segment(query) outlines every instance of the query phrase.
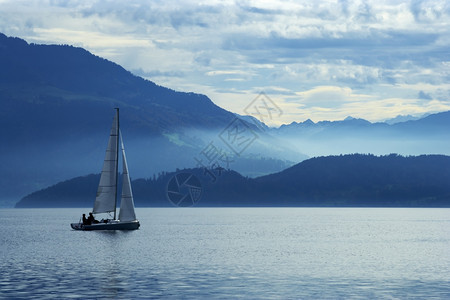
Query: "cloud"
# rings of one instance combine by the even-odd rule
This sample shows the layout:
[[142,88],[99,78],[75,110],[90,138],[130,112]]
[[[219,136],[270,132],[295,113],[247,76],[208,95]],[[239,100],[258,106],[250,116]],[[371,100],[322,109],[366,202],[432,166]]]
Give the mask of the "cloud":
[[263,86],[259,87],[253,87],[251,91],[251,92],[256,94],[259,93],[264,93],[267,95],[279,95],[294,96],[295,94],[295,92],[287,88],[279,86]]
[[162,71],[158,70],[144,71],[141,67],[140,69],[132,70],[130,71],[135,75],[151,79],[155,77],[184,77],[184,73],[179,71]]
[[213,71],[210,71],[206,73],[206,75],[211,76],[229,75],[246,75],[247,73],[248,72],[237,70],[217,70]]
[[428,94],[421,90],[420,92],[419,90],[418,97],[419,99],[430,100],[433,98]]
[[333,108],[342,106],[345,102],[350,101],[353,97],[351,88],[346,87],[328,86],[319,86],[307,91],[301,92],[296,92],[299,97],[299,102],[314,107],[329,108]]
[[322,31],[317,37],[309,37],[291,38],[282,36],[278,33],[272,32],[270,36],[266,37],[259,37],[251,35],[230,36],[224,43],[224,48],[235,50],[275,49],[283,49],[289,52],[291,49],[302,50],[308,50],[313,49],[317,50],[326,49],[345,49],[352,52],[360,50],[368,49],[376,51],[382,49],[389,49],[395,47],[422,46],[432,44],[437,41],[438,35],[431,33],[418,33],[397,31],[393,32],[381,30],[372,30],[364,33],[352,32],[348,32],[342,33],[338,36],[333,36],[330,32],[326,33]]
[[450,14],[450,7],[447,2],[443,1],[412,1],[410,5],[410,9],[416,21],[422,23],[433,23],[436,19],[440,19],[444,16]]
[[205,93],[221,106],[239,113],[249,100],[263,90],[286,110],[283,122],[293,121],[304,116],[316,120],[346,116],[386,119],[393,113],[406,115],[418,111],[448,108],[450,72],[449,50],[450,44],[450,2],[444,0],[366,1],[281,1],[240,1],[236,0],[199,2],[189,1],[117,1],[43,1],[1,0],[0,5],[0,31],[6,34],[25,38],[30,42],[68,44],[83,47],[97,55],[107,58],[142,76],[173,89]]
[[67,37],[70,37],[72,44],[97,48],[112,48],[116,49],[118,48],[141,47],[151,47],[153,46],[151,41],[128,36],[126,34],[110,36],[112,35],[96,32],[92,32],[85,30],[74,30],[62,28],[55,28],[47,29],[37,28],[33,31],[38,35],[32,39],[36,42],[45,41],[53,39],[55,43],[67,43]]

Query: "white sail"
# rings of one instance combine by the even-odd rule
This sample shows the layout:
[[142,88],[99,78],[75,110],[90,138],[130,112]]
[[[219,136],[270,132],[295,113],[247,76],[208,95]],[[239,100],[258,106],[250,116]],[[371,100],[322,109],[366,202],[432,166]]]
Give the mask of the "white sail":
[[116,111],[113,121],[109,139],[102,171],[93,210],[93,213],[103,213],[115,211],[116,205],[117,181],[118,148],[118,111]]
[[119,151],[119,134],[121,136],[119,128],[119,109],[116,107],[116,113],[114,117],[107,148],[104,162],[94,206],[93,213],[105,213],[114,212],[114,219],[104,219],[99,222],[93,222],[83,219],[83,222],[69,224],[75,230],[134,230],[139,229],[140,224],[135,215],[133,198],[125,153],[123,143],[121,138],[121,146],[123,161],[123,183],[121,199],[121,206],[118,220],[116,217],[117,189]]
[[134,208],[134,204],[131,186],[130,180],[125,153],[123,141],[121,137],[121,143],[123,163],[123,180],[122,189],[121,202],[119,216],[119,221],[132,221],[136,220],[136,217]]

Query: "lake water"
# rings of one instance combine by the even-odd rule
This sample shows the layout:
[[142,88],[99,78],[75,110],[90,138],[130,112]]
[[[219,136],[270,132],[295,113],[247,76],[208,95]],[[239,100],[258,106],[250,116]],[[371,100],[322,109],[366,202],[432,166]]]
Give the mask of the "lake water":
[[141,229],[129,232],[91,232],[73,231],[68,223],[78,221],[81,214],[90,209],[0,209],[0,299],[59,299],[64,298],[101,299],[272,299],[425,298],[450,299],[450,209],[354,208],[137,208],[137,214],[141,222]]

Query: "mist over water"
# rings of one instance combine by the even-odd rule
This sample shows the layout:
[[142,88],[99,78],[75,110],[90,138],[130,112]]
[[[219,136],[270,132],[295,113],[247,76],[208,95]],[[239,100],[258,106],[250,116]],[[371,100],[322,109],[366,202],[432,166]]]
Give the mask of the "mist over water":
[[[447,127],[449,112],[429,116],[420,120],[389,125],[385,123],[372,123],[359,119],[330,122],[326,121],[316,123],[308,122],[285,125],[278,128],[269,128],[253,123],[246,123],[237,117],[222,126],[196,128],[179,126],[157,134],[132,126],[123,128],[124,140],[132,178],[151,178],[162,172],[172,172],[178,169],[198,167],[211,167],[218,162],[222,168],[235,170],[244,176],[256,177],[279,172],[310,157],[358,153],[368,153],[378,155],[387,155],[393,153],[405,155],[439,154],[450,155],[450,136]],[[54,139],[50,137],[11,137],[11,143],[0,151],[0,163],[4,170],[0,184],[2,191],[1,200],[14,198],[18,200],[30,193],[71,178],[100,172],[107,142],[109,121],[101,124],[105,129],[86,125],[83,130],[70,129],[67,135]],[[213,155],[227,158],[220,161],[211,160]],[[231,124],[242,122],[241,128],[237,130]],[[244,145],[238,151],[232,147]],[[205,159],[200,163],[203,155]],[[217,152],[212,154],[211,149]]]
[[252,299],[383,298],[437,298],[444,299],[450,297],[448,281],[450,234],[450,209],[422,209],[310,208],[147,208],[138,208],[136,212],[142,225],[139,230],[130,232],[82,232],[70,230],[69,222],[76,222],[86,209],[42,209],[0,210],[0,248],[1,260],[0,297],[20,299],[41,298],[57,299],[64,298],[108,298],[121,299],[138,298],[171,299],[175,298],[196,299],[248,298]]

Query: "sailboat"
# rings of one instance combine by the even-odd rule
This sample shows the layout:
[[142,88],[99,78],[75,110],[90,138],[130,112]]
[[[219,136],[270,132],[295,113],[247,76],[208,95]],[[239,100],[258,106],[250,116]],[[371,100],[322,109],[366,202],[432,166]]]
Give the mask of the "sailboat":
[[[119,127],[119,109],[117,108],[114,116],[102,171],[95,201],[92,213],[94,214],[113,213],[113,218],[107,218],[100,221],[88,222],[71,223],[71,227],[76,230],[134,230],[139,228],[140,224],[135,215],[134,203],[123,142],[121,133]],[[116,219],[117,195],[118,180],[119,148],[119,139],[121,148],[123,169],[123,174],[121,200],[120,209],[118,217]]]

